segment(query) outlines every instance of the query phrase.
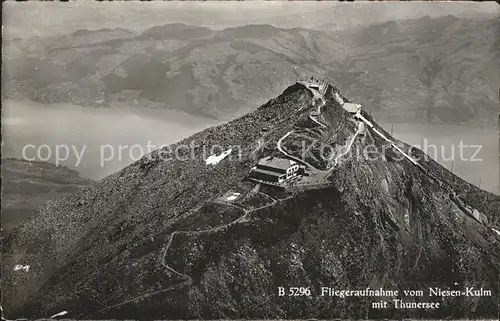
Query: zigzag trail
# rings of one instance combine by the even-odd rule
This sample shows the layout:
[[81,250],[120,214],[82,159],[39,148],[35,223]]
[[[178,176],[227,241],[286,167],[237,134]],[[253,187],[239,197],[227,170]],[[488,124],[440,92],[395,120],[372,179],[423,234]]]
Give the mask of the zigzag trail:
[[[304,81],[302,82],[298,81],[307,87],[312,92],[313,96],[312,103],[314,104],[317,99],[321,100],[321,104],[318,104],[316,115],[309,115],[309,118],[314,122],[323,128],[328,126],[319,121],[315,116],[321,116],[321,109],[326,103],[322,93],[326,92],[328,86],[326,82],[323,82],[320,86],[318,91],[312,89],[308,86],[315,85],[319,85],[315,82],[306,82]],[[300,158],[294,156],[290,154],[283,149],[281,145],[283,141],[290,135],[294,133],[297,133],[304,130],[293,130],[289,131],[279,139],[276,145],[278,150],[287,157],[309,167],[311,169],[317,171],[321,171],[309,163]]]
[[[264,205],[251,210],[247,210],[238,205],[230,203],[223,203],[227,205],[235,207],[244,212],[242,216],[232,222],[216,227],[199,231],[174,231],[169,237],[167,242],[160,251],[159,258],[160,263],[165,269],[178,276],[185,279],[185,281],[161,290],[156,291],[143,294],[129,300],[103,308],[97,312],[101,312],[128,304],[142,299],[189,285],[193,283],[192,278],[188,275],[178,271],[169,266],[165,261],[168,252],[174,239],[177,235],[194,236],[208,235],[224,231],[237,224],[248,222],[248,216],[252,213],[274,205],[278,202],[283,202],[293,197],[291,196],[281,200],[278,200],[267,194],[257,191],[258,192],[269,197],[273,200],[270,204]],[[296,129],[288,132],[279,139],[277,143],[277,149],[287,157],[307,166],[314,171],[328,173],[328,177],[338,165],[340,158],[347,154],[351,148],[358,135],[365,130],[365,124],[371,129],[380,137],[387,142],[434,181],[446,190],[451,192],[455,196],[457,195],[449,185],[440,180],[430,173],[412,157],[407,154],[392,141],[386,137],[369,121],[361,114],[361,108],[359,108],[353,118],[358,121],[358,128],[348,144],[345,147],[343,152],[336,156],[331,167],[325,171],[319,170],[307,162],[286,152],[281,145],[286,138],[293,133],[300,132]],[[325,106],[326,102],[324,95],[327,91],[329,86],[325,81],[298,81],[310,90],[313,95],[312,103],[319,99],[322,102],[317,106],[317,110],[315,114],[310,114],[309,118],[321,127],[324,128],[329,127],[318,120],[321,115],[321,109]],[[345,103],[337,94],[336,99],[341,106]],[[483,223],[466,211],[462,210],[469,216],[483,224]],[[190,214],[200,209],[203,205],[191,211]],[[490,229],[500,235],[500,233],[492,228]],[[457,201],[452,198],[452,201]]]
[[[326,81],[322,80],[302,81],[298,81],[307,88],[313,95],[312,103],[319,99],[322,102],[318,105],[316,114],[310,114],[309,118],[317,124],[324,128],[329,127],[321,122],[317,119],[321,114],[321,108],[326,105],[326,101],[324,97],[329,87],[329,85]],[[278,142],[277,146],[280,151],[288,157],[298,161],[307,165],[316,171],[321,172],[325,172],[330,174],[336,167],[340,158],[347,154],[350,150],[355,140],[360,133],[364,131],[364,126],[360,121],[358,124],[358,128],[351,140],[344,148],[344,152],[340,153],[333,161],[333,165],[325,171],[320,170],[316,168],[310,164],[287,153],[281,146],[282,141],[291,134],[298,131],[290,131],[281,138]]]
[[[166,292],[189,285],[193,283],[192,278],[188,275],[175,270],[165,262],[167,253],[170,248],[174,238],[178,235],[192,236],[197,235],[197,236],[208,235],[224,231],[237,224],[241,223],[248,222],[248,216],[252,213],[261,210],[292,198],[293,196],[278,200],[268,194],[256,190],[256,192],[260,193],[272,199],[272,202],[254,209],[247,210],[238,205],[230,203],[224,203],[225,205],[232,206],[244,211],[243,215],[237,219],[229,223],[216,227],[199,231],[174,231],[170,236],[166,244],[165,244],[160,252],[159,257],[160,264],[166,269],[176,275],[187,280],[180,283],[161,290],[146,293],[125,301],[103,308],[97,312],[102,312],[150,297],[162,293]],[[202,207],[202,205],[193,211],[193,212]]]
[[287,138],[290,134],[299,132],[300,131],[293,130],[288,132],[278,140],[277,145],[277,149],[287,157],[300,163],[307,166],[311,169],[315,170],[316,171],[321,171],[309,163],[301,159],[290,154],[283,149],[281,145],[283,140]]
[[[342,153],[341,153],[333,160],[333,165],[326,171],[330,173],[326,176],[329,177],[338,164],[339,159],[348,153],[358,135],[365,130],[364,125],[368,126],[371,130],[388,143],[421,171],[437,184],[448,192],[452,201],[459,207],[462,212],[484,225],[486,225],[483,219],[478,218],[474,215],[475,211],[480,212],[476,209],[467,209],[459,198],[457,192],[448,184],[439,179],[431,173],[430,173],[415,159],[406,153],[393,141],[389,139],[381,132],[368,120],[361,114],[361,106],[358,104],[359,108],[353,118],[358,121],[358,129]],[[326,127],[326,125],[320,122],[317,118],[321,113],[321,109],[326,103],[324,95],[327,91],[329,86],[327,82],[323,80],[313,80],[309,81],[299,80],[300,83],[310,90],[313,95],[313,104],[316,99],[320,99],[322,103],[318,106],[316,115],[309,115],[310,119],[322,127]],[[343,107],[345,103],[338,93],[334,94],[335,99],[346,111],[351,112]],[[289,132],[279,140],[278,148],[281,152],[290,157],[288,153],[284,152],[281,146],[282,140],[292,133]],[[500,232],[490,227],[492,231],[500,235]],[[310,165],[314,170],[318,170]]]

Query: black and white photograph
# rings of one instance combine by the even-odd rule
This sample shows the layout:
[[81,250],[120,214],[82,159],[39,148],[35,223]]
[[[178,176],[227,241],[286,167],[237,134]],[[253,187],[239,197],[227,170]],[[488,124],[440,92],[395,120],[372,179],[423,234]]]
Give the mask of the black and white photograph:
[[498,320],[500,316],[500,5],[494,2],[380,1],[331,2],[327,1],[81,1],[6,1],[2,2],[1,293],[1,319],[140,320],[357,319]]

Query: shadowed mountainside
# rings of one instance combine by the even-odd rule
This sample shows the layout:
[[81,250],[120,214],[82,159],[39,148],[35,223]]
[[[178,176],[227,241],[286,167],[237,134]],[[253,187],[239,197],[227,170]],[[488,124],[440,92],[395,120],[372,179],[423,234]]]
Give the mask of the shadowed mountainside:
[[[458,178],[431,159],[420,163],[440,184],[430,178],[406,159],[397,160],[397,153],[369,127],[361,134],[350,116],[335,100],[332,86],[328,87],[321,113],[323,128],[308,117],[318,109],[312,103],[313,94],[301,84],[295,84],[253,112],[227,123],[204,130],[184,140],[153,153],[91,186],[49,203],[12,233],[4,243],[2,286],[5,296],[3,304],[7,317],[40,317],[66,310],[71,318],[201,319],[242,318],[395,318],[493,317],[497,315],[500,238],[491,228],[500,229],[500,197],[486,192]],[[277,145],[295,155],[299,140],[315,140],[318,144],[307,145],[311,152],[302,160],[312,163],[321,146],[329,146],[332,157],[341,156],[322,184],[298,185],[282,189],[246,180],[248,172],[260,158],[271,155],[283,157]],[[377,289],[396,290],[437,288],[462,290],[469,286],[491,290],[493,295],[480,297],[400,297],[415,302],[440,302],[442,308],[426,310],[396,309],[373,309],[370,304],[378,298],[318,296],[322,285],[340,289]],[[487,225],[479,224],[451,199],[447,185],[488,219]],[[278,286],[307,286],[313,293],[314,298],[278,296]],[[214,146],[235,150],[217,165],[206,165],[207,149]],[[375,159],[342,157],[347,144],[354,150],[371,145],[379,157]],[[178,149],[180,158],[166,160],[178,146],[189,146],[193,141],[197,143],[193,150]],[[29,272],[13,271],[15,264],[32,264]],[[396,141],[375,123],[375,129]],[[411,146],[397,142],[401,149],[409,150]],[[419,150],[412,149],[413,154],[423,156]],[[364,118],[375,121],[364,111]],[[226,196],[240,194],[235,200]]]

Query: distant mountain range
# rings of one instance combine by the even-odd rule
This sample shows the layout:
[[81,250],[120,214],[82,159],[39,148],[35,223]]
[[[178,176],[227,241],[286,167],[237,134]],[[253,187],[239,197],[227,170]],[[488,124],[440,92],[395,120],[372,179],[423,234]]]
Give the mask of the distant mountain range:
[[1,169],[2,185],[1,201],[2,199],[2,237],[7,235],[25,219],[31,214],[37,210],[45,203],[64,195],[68,195],[80,189],[84,186],[89,185],[92,181],[80,177],[77,171],[65,167],[43,162],[33,162],[12,158],[2,159]]
[[283,86],[293,83],[299,75],[321,75],[335,83],[375,113],[399,121],[474,122],[492,122],[498,106],[497,91],[499,85],[498,20],[474,20],[452,16],[433,18],[426,16],[418,19],[391,21],[380,24],[339,31],[334,23],[320,26],[317,31],[299,28],[283,29],[268,25],[251,25],[217,30],[178,23],[152,27],[139,34],[123,29],[80,30],[68,35],[48,38],[15,39],[5,43],[4,90],[7,97],[36,100],[46,102],[69,102],[87,106],[117,105],[121,103],[179,110],[192,114],[220,119],[232,118],[245,113],[278,94]]

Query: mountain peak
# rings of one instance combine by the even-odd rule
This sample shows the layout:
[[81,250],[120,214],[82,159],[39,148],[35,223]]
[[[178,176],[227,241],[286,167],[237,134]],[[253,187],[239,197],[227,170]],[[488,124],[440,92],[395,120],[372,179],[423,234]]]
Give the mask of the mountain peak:
[[138,38],[139,40],[148,39],[160,40],[165,39],[175,39],[184,40],[200,38],[206,37],[212,34],[212,30],[210,28],[197,26],[188,25],[183,23],[171,23],[164,25],[160,26],[156,26],[146,29]]
[[[240,318],[264,316],[275,318],[339,317],[360,318],[367,316],[385,318],[416,317],[441,318],[452,309],[462,317],[490,316],[496,313],[498,275],[495,269],[500,263],[496,244],[500,239],[493,229],[500,230],[496,209],[500,199],[461,180],[418,151],[392,137],[380,127],[361,105],[347,100],[336,87],[324,80],[307,77],[286,88],[281,95],[252,112],[222,125],[209,128],[179,142],[154,152],[117,173],[72,195],[47,205],[10,235],[4,247],[4,265],[3,290],[11,294],[3,302],[7,315],[28,317],[54,314],[64,310],[73,318]],[[440,301],[441,309],[411,311],[397,309],[375,310],[366,305],[336,297],[321,298],[322,287],[329,285],[338,289],[418,289],[430,287],[453,288],[480,285],[493,291],[489,296]],[[283,298],[277,295],[277,287],[292,284],[307,288],[316,299]],[[28,274],[12,270],[18,264],[32,264]]]
[[267,38],[275,36],[281,31],[284,30],[279,28],[272,25],[266,24],[252,24],[248,25],[223,29],[218,33],[218,37],[223,38],[259,38],[257,39],[263,38]]

